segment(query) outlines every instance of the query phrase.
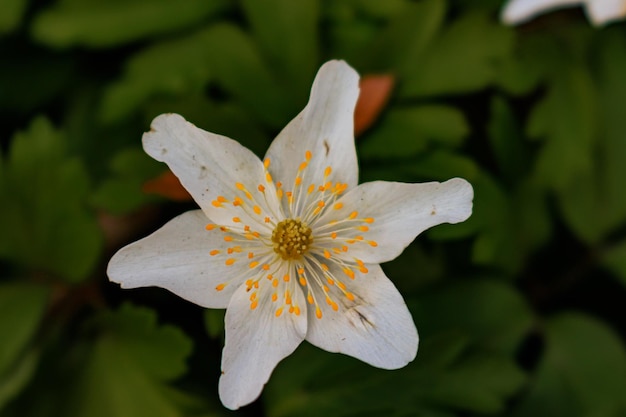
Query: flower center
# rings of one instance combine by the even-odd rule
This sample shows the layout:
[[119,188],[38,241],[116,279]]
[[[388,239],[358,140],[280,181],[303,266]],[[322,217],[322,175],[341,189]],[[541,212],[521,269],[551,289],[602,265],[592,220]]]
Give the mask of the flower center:
[[286,219],[277,224],[272,234],[273,250],[285,260],[294,260],[298,259],[307,252],[313,242],[312,231],[307,225],[298,219]]

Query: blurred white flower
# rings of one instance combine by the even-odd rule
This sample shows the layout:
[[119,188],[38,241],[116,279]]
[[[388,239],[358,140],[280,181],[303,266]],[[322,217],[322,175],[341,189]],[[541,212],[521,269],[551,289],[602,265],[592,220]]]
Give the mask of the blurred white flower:
[[437,224],[462,222],[471,215],[473,189],[464,179],[415,184],[376,181],[357,185],[358,171],[353,132],[353,112],[359,92],[357,73],[342,61],[330,61],[319,69],[307,107],[275,138],[263,161],[234,140],[201,130],[174,113],[158,116],[142,139],[145,151],[154,158],[167,163],[201,208],[176,217],[153,234],[120,250],[109,262],[108,277],[126,288],[159,286],[206,308],[227,308],[225,319],[226,336],[219,389],[223,405],[233,410],[256,400],[278,362],[293,352],[304,339],[327,351],[345,353],[382,369],[401,368],[414,359],[418,344],[418,333],[401,295],[377,264],[394,259],[422,231]]
[[523,23],[535,17],[540,14],[564,7],[582,5],[588,17],[594,26],[601,26],[613,21],[623,19],[626,15],[626,0],[509,0],[502,12],[501,17],[504,23],[513,25]]

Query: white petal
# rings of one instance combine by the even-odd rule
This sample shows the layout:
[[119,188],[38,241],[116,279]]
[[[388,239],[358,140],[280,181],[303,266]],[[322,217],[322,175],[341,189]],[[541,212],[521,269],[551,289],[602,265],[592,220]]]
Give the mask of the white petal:
[[275,180],[281,181],[288,190],[292,189],[300,165],[305,159],[306,150],[313,154],[305,173],[311,177],[303,179],[305,184],[315,183],[319,185],[324,181],[324,171],[328,166],[332,166],[332,172],[327,181],[346,183],[350,186],[356,186],[358,179],[358,170],[354,140],[354,109],[359,93],[359,75],[343,61],[330,61],[323,65],[318,72],[313,84],[309,101],[306,107],[284,128],[271,145],[266,155],[271,161],[269,169]]
[[[275,311],[283,304],[271,301],[268,287],[259,290],[258,306],[253,311],[250,307],[250,294],[244,284],[234,293],[225,317],[226,337],[222,360],[222,374],[219,384],[219,394],[222,402],[228,409],[237,409],[252,402],[258,397],[278,362],[293,352],[306,336],[307,321],[304,308],[299,316],[284,311],[278,318]],[[304,307],[305,303],[302,292],[299,288],[293,294],[293,303]]]
[[[247,262],[240,262],[230,266],[225,265],[223,256],[210,256],[209,252],[214,249],[221,249],[225,244],[222,233],[218,231],[210,232],[204,229],[208,220],[202,211],[194,210],[183,214],[173,219],[152,234],[119,250],[109,262],[107,273],[111,281],[121,284],[122,288],[134,288],[152,286],[164,288],[187,300],[204,307],[213,308],[224,308],[228,305],[231,295],[244,279],[243,274],[248,271]],[[236,276],[240,277],[220,291],[216,291],[216,286]]]
[[[344,203],[340,210],[329,209],[312,227],[314,231],[330,221],[335,220],[347,219],[352,211],[358,211],[357,219],[374,218],[374,223],[356,222],[338,224],[337,229],[345,225],[368,226],[370,231],[363,232],[355,229],[342,232],[338,238],[362,235],[365,240],[348,245],[349,250],[338,255],[346,259],[358,258],[367,263],[381,263],[394,259],[423,231],[433,226],[443,223],[456,223],[464,221],[471,215],[472,209],[473,190],[471,185],[463,179],[455,178],[442,183],[435,182],[416,184],[380,181],[365,183],[350,191],[337,202]],[[376,241],[377,247],[370,246],[367,241]]]
[[[239,216],[244,223],[250,223],[254,230],[262,230],[266,227],[262,220],[267,215],[276,210],[277,204],[272,185],[265,182],[265,173],[262,162],[252,152],[235,141],[226,137],[207,132],[196,127],[177,114],[164,114],[155,118],[151,125],[151,130],[143,135],[143,145],[146,152],[155,159],[166,163],[210,219],[217,224],[233,226],[231,219]],[[237,189],[236,182],[245,185],[258,205],[262,208],[264,213],[252,219],[242,210],[233,206],[229,203],[220,208],[214,207],[212,203],[219,195],[231,202],[237,196],[245,197],[241,190]],[[267,194],[271,197],[267,203],[257,187],[260,183],[271,189]]]
[[623,19],[626,15],[626,0],[587,0],[587,13],[589,18],[595,26],[600,26],[615,20]]
[[584,0],[511,0],[506,5],[501,14],[501,20],[506,24],[513,25],[523,23],[530,20],[538,15],[560,8],[584,3]]
[[[335,312],[324,300],[323,292],[317,291],[322,295],[317,295],[319,305],[322,309],[322,318],[318,319],[314,314],[314,310],[310,309],[306,340],[315,345],[330,352],[338,352],[352,356],[376,367],[387,369],[396,369],[404,366],[415,358],[418,345],[418,334],[411,316],[402,297],[393,284],[385,275],[379,265],[367,265],[369,271],[366,275],[357,271],[354,282],[347,278],[343,281],[347,288],[355,297],[354,302],[336,291],[334,295],[334,300],[340,308]],[[335,264],[329,270],[336,276],[345,276]]]

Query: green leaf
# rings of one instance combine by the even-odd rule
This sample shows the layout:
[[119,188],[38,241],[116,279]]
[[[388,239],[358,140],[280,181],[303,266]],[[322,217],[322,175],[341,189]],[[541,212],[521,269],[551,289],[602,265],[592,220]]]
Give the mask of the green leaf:
[[183,37],[154,44],[132,56],[126,63],[123,77],[112,84],[105,90],[100,109],[100,119],[106,122],[113,122],[134,112],[142,104],[150,98],[160,94],[179,95],[191,92],[201,92],[207,85],[211,76],[210,65],[211,55],[208,49],[211,34],[211,30],[202,30]]
[[31,28],[32,36],[39,42],[56,47],[66,47],[79,45],[97,48],[114,46],[182,29],[199,23],[223,10],[226,2],[222,0],[207,1],[203,0],[183,0],[176,2],[165,0],[139,0],[120,2],[111,2],[104,0],[81,1],[73,0],[60,1],[54,6],[36,15]]
[[601,262],[618,277],[626,287],[626,241],[623,241],[604,250],[601,255]]
[[29,346],[40,324],[46,309],[50,292],[48,288],[31,284],[13,283],[2,283],[0,287],[0,316],[4,319],[0,321],[0,369],[0,410],[12,397],[18,393],[32,375],[38,356]]
[[282,88],[267,64],[263,59],[250,37],[234,25],[226,24],[214,25],[211,31],[208,51],[211,55],[210,69],[215,77],[216,83],[260,120],[273,127],[282,128],[293,115],[293,106],[289,99],[288,93]]
[[545,99],[535,106],[527,126],[528,133],[531,137],[544,139],[544,143],[536,162],[535,173],[536,177],[548,186],[558,189],[568,187],[581,176],[588,175],[591,171],[592,148],[597,125],[596,96],[592,79],[586,69],[573,63],[568,63],[561,66],[561,71],[551,80],[550,89]]
[[525,146],[520,130],[521,130],[509,105],[502,96],[495,96],[491,103],[491,116],[488,128],[488,137],[490,141],[491,147],[500,171],[510,182],[514,182],[526,174],[530,160],[529,152]]
[[492,20],[490,15],[482,13],[471,13],[461,17],[450,25],[435,39],[408,70],[403,72],[405,76],[399,90],[400,97],[414,97],[444,94],[459,94],[484,88],[494,81],[498,72],[498,66],[510,53],[513,39],[512,30]]
[[[596,244],[612,234],[615,229],[626,224],[626,193],[624,193],[624,178],[626,178],[626,166],[622,157],[626,154],[626,141],[623,136],[626,129],[626,120],[621,109],[623,98],[626,94],[623,75],[626,70],[626,43],[623,30],[606,31],[596,42],[594,65],[597,82],[587,88],[594,88],[597,108],[586,108],[586,112],[597,111],[596,118],[586,123],[594,122],[597,129],[587,135],[593,134],[592,138],[585,137],[586,143],[574,150],[570,150],[566,153],[578,152],[580,161],[591,165],[575,171],[571,181],[557,190],[560,206],[565,219],[578,237],[589,243]],[[578,121],[567,121],[575,128],[583,128]],[[568,138],[573,145],[577,145],[578,137]],[[578,117],[590,119],[589,115],[577,114]]]
[[626,350],[619,338],[604,324],[587,316],[576,313],[563,313],[549,320],[545,325],[546,348],[534,377],[535,381],[517,406],[513,416],[531,416],[567,415],[572,417],[595,416],[622,416],[626,411],[626,398],[623,390],[626,385]]
[[282,83],[282,88],[295,94],[296,100],[305,103],[308,96],[311,81],[316,73],[318,61],[318,25],[320,4],[318,0],[301,0],[295,2],[291,0],[266,0],[261,2],[257,0],[242,0],[241,5],[244,13],[251,26],[251,33],[263,54],[274,69],[275,74]]
[[64,133],[55,130],[47,120],[39,118],[33,121],[28,130],[15,135],[1,175],[0,193],[3,203],[0,209],[0,224],[4,237],[0,243],[0,257],[33,269],[41,269],[57,274],[71,281],[78,281],[85,278],[94,265],[99,255],[101,246],[101,234],[93,214],[86,209],[86,203],[89,193],[89,178],[80,160],[67,154]]
[[11,32],[17,28],[21,22],[24,13],[28,4],[28,0],[4,0],[2,4],[2,13],[0,13],[0,34]]
[[454,147],[459,145],[468,133],[469,129],[462,113],[452,107],[436,105],[426,105],[410,108],[395,108],[389,111],[381,122],[367,137],[360,146],[360,153],[362,157],[367,158],[405,157],[419,153],[432,144],[442,144]]
[[124,305],[117,312],[105,312],[99,320],[103,330],[94,343],[92,352],[80,375],[67,415],[99,417],[112,416],[181,416],[182,414],[168,398],[166,383],[178,377],[186,370],[185,359],[189,354],[192,346],[191,342],[179,329],[172,326],[157,326],[155,313],[148,309]]
[[110,167],[113,174],[100,185],[94,194],[92,201],[96,206],[114,214],[123,214],[137,209],[153,198],[142,192],[142,185],[149,179],[154,178],[163,171],[162,165],[149,157],[140,149],[127,149],[118,153],[111,161]]
[[387,71],[391,68],[396,69],[401,75],[406,76],[414,71],[416,67],[421,65],[423,54],[442,24],[446,9],[446,0],[426,0],[419,2],[406,2],[403,8],[397,11],[386,29],[369,44],[365,48],[362,52],[367,61],[366,67],[371,71]]
[[303,346],[278,366],[265,389],[265,402],[268,415],[273,417],[330,415],[337,416],[421,415],[446,415],[451,409],[469,412],[490,413],[502,410],[507,398],[519,389],[525,379],[524,375],[511,360],[495,355],[486,355],[468,351],[468,346],[464,338],[448,334],[442,334],[422,341],[416,361],[404,368],[391,372],[373,368],[347,357],[332,355],[309,346]]
[[424,293],[412,304],[414,316],[422,337],[428,337],[444,331],[453,331],[465,336],[469,340],[487,350],[513,356],[533,326],[534,320],[532,310],[521,294],[510,285],[498,281],[482,280],[473,280],[456,283]]

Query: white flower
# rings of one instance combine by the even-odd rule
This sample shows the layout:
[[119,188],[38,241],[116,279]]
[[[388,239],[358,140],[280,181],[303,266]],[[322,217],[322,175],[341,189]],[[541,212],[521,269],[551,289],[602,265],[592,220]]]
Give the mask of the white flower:
[[570,6],[581,5],[585,6],[585,10],[588,17],[595,26],[601,26],[612,21],[623,19],[626,15],[626,0],[510,0],[503,9],[501,17],[504,23],[513,25],[525,22],[540,14],[556,9]]
[[456,178],[443,183],[410,184],[378,181],[357,185],[358,170],[353,133],[353,112],[359,92],[357,73],[342,61],[330,61],[319,69],[307,107],[275,138],[263,161],[234,140],[201,130],[174,113],[158,116],[142,139],[145,151],[154,158],[167,163],[201,208],[175,218],[153,234],[120,250],[109,262],[108,277],[126,288],[159,286],[206,308],[227,308],[225,319],[226,335],[219,390],[224,405],[232,410],[256,400],[278,362],[293,352],[303,339],[327,351],[348,354],[379,368],[400,369],[415,358],[418,342],[416,327],[400,294],[377,264],[394,259],[422,231],[437,224],[462,222],[471,215],[473,190],[465,180]]

